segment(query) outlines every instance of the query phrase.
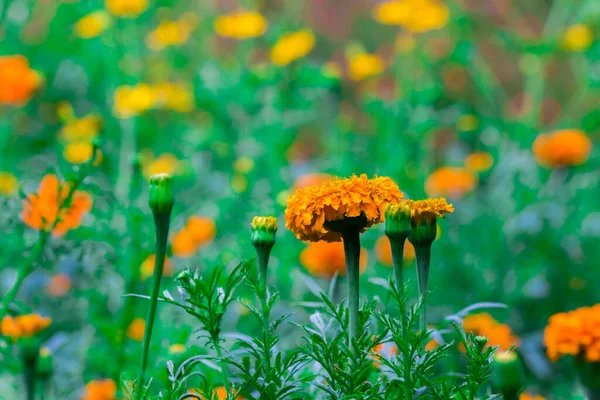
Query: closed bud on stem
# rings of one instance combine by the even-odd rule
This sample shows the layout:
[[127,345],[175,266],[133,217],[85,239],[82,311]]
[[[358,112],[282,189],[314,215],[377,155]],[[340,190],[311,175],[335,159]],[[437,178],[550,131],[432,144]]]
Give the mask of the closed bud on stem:
[[170,176],[167,174],[156,174],[150,178],[149,201],[150,208],[155,215],[170,215],[174,204],[174,197],[172,193],[171,180]]
[[257,216],[253,218],[251,225],[252,228],[251,237],[252,244],[255,246],[267,246],[272,247],[275,243],[276,236],[276,232],[278,227],[278,222],[277,218],[268,216]]
[[411,226],[411,210],[409,205],[403,202],[395,204],[389,204],[385,210],[385,233],[391,241],[394,238],[401,238],[403,242],[410,234],[412,229]]
[[502,394],[506,400],[518,400],[519,392],[525,387],[525,378],[523,369],[517,353],[514,351],[505,352],[501,351],[496,353],[494,356],[495,363],[494,361],[492,368],[492,384],[496,392],[502,393]]
[[412,218],[411,225],[412,230],[409,236],[410,242],[414,245],[431,245],[436,238],[437,234],[437,223],[435,214],[429,213],[426,213],[417,215]]

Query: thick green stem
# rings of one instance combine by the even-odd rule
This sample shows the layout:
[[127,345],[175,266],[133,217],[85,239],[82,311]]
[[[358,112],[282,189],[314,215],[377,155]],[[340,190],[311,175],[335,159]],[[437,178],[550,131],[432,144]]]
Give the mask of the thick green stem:
[[431,244],[421,244],[415,245],[415,249],[417,266],[417,272],[419,292],[419,298],[422,306],[419,323],[419,329],[420,331],[426,328],[426,309],[425,298],[428,292],[428,286],[430,266],[431,248]]
[[360,230],[347,230],[342,233],[344,248],[349,289],[349,346],[355,351],[353,341],[357,338],[358,334],[359,295],[359,279],[360,273],[359,269],[360,253]]
[[4,295],[0,308],[0,321],[7,314],[9,306],[14,300],[23,282],[34,269],[33,264],[38,258],[42,252],[46,244],[50,234],[43,230],[40,234],[38,241],[32,250],[29,256],[21,267],[18,272],[16,281],[8,292]]
[[255,245],[257,256],[257,261],[261,286],[260,300],[261,302],[263,322],[262,320],[263,338],[265,349],[264,355],[265,371],[265,378],[270,381],[271,367],[270,340],[270,313],[268,308],[267,299],[268,290],[267,287],[267,279],[268,263],[272,246],[273,245]]
[[32,366],[25,365],[24,372],[24,380],[26,392],[26,400],[34,400],[35,398],[36,381],[35,368],[35,364]]
[[226,366],[222,359],[222,350],[219,341],[218,337],[213,337],[213,344],[215,348],[218,357],[220,361],[223,378],[223,384],[226,390],[228,399],[231,393],[230,390],[230,385],[229,378]]
[[404,256],[404,252],[405,238],[399,238],[395,237],[390,239],[392,258],[393,269],[394,273],[394,278],[398,289],[402,292],[404,284],[403,271],[404,264],[403,262]]
[[156,255],[150,303],[146,320],[142,354],[142,360],[137,385],[136,396],[136,400],[140,400],[142,395],[145,381],[145,372],[149,353],[149,349],[157,305],[157,301],[160,288],[160,284],[162,276],[167,244],[168,235],[170,220],[170,212],[166,213],[159,213],[154,216],[156,231]]

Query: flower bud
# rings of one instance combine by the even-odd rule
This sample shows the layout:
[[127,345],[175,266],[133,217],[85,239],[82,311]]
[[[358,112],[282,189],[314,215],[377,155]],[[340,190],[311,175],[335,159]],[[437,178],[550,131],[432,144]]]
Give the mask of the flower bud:
[[252,228],[251,237],[252,244],[255,246],[263,246],[272,247],[275,243],[277,227],[278,227],[278,222],[277,218],[268,216],[257,216],[253,218],[251,225]]
[[170,215],[172,209],[174,204],[174,199],[171,186],[171,177],[167,174],[155,174],[150,179],[149,204],[151,209],[154,214]]
[[395,204],[388,204],[385,210],[385,233],[390,239],[397,238],[404,240],[408,237],[411,232],[411,211],[409,205],[402,203]]
[[432,213],[424,213],[412,217],[411,223],[411,232],[408,238],[411,243],[416,246],[421,245],[431,245],[436,238],[437,234],[437,226],[436,215]]
[[42,347],[39,352],[39,356],[37,364],[37,373],[40,378],[44,380],[48,379],[52,376],[53,372],[53,357],[51,351],[46,347]]
[[516,352],[512,351],[506,352],[501,351],[496,353],[494,356],[495,361],[492,366],[493,375],[492,384],[496,392],[502,393],[505,399],[518,399],[518,393],[525,387],[525,380],[523,368]]

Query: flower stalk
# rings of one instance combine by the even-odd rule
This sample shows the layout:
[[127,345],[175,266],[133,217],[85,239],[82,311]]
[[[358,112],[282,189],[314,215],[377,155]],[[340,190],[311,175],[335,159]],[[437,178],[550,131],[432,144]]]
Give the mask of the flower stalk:
[[171,189],[170,177],[165,174],[159,174],[151,177],[150,181],[149,204],[153,214],[155,224],[156,236],[156,252],[155,263],[150,301],[146,322],[143,342],[142,357],[141,365],[137,382],[136,400],[140,400],[143,394],[145,378],[145,373],[149,353],[149,349],[156,312],[158,296],[163,270],[167,247],[167,242],[170,223],[171,212],[174,204],[174,200]]
[[404,284],[403,274],[404,244],[411,232],[411,214],[410,207],[403,202],[398,204],[390,204],[386,207],[385,214],[385,235],[389,238],[391,248],[394,277],[398,290],[402,293]]

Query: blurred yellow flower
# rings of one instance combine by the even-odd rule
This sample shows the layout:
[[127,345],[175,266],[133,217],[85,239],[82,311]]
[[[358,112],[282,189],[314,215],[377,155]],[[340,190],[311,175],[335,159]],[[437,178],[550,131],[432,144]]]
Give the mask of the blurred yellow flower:
[[562,37],[561,43],[563,48],[568,51],[579,52],[585,51],[590,47],[594,40],[593,32],[587,25],[581,24],[577,24],[567,28]]
[[185,345],[178,343],[171,345],[168,350],[169,354],[180,354],[184,353],[187,349]]
[[349,78],[355,81],[360,81],[373,76],[381,74],[384,70],[383,60],[377,55],[365,53],[360,53],[351,57],[349,61]]
[[242,175],[238,174],[234,174],[231,181],[231,187],[234,192],[238,193],[242,193],[246,191],[248,186],[248,181],[246,177]]
[[494,159],[490,153],[486,152],[476,152],[466,156],[464,160],[464,164],[466,169],[474,173],[485,172],[492,168],[494,163]]
[[184,18],[177,21],[173,21],[165,20],[160,22],[159,26],[148,34],[146,38],[146,43],[149,48],[156,51],[161,50],[170,46],[175,46],[183,44],[188,41],[195,26],[189,18]]
[[[86,163],[91,159],[93,155],[94,147],[91,142],[84,142],[81,141],[77,142],[73,142],[66,145],[63,151],[63,156],[65,160],[72,164],[76,165]],[[94,161],[94,165],[99,165],[102,160],[102,156],[99,150]]]
[[[141,280],[145,280],[152,276],[154,272],[155,262],[156,258],[154,254],[150,254],[142,263],[140,269],[140,276]],[[173,265],[171,261],[168,257],[165,257],[165,260],[163,268],[163,276],[171,276],[173,272]]]
[[473,131],[479,128],[480,125],[477,116],[471,114],[467,114],[462,116],[461,116],[457,122],[457,127],[460,131],[465,132]]
[[400,25],[410,32],[419,33],[442,28],[447,25],[449,18],[449,11],[447,6],[442,2],[438,0],[393,0],[382,3],[373,10],[373,16],[378,22],[388,25]]
[[0,171],[0,196],[10,196],[15,195],[18,191],[19,184],[17,178],[12,174],[6,171]]
[[142,169],[143,174],[146,179],[150,179],[151,176],[157,174],[167,174],[171,176],[179,175],[178,174],[181,167],[181,163],[179,159],[174,155],[170,153],[165,153],[156,158],[152,156],[149,157],[143,162]]
[[287,65],[295,60],[303,57],[311,51],[315,43],[315,35],[309,30],[305,29],[300,31],[282,36],[273,47],[271,51],[271,61],[275,64],[281,66]]
[[250,157],[245,156],[239,158],[234,161],[233,166],[234,171],[235,171],[241,174],[247,174],[253,170],[255,165],[254,160]]
[[144,12],[148,7],[148,0],[105,0],[105,5],[108,11],[112,14],[117,17],[126,18],[133,18]]
[[115,116],[119,118],[130,118],[141,114],[150,109],[154,106],[156,98],[156,90],[151,85],[141,83],[135,86],[130,86],[124,85],[117,88],[114,93],[114,101],[113,108]]
[[59,133],[59,138],[63,141],[67,142],[78,141],[91,141],[97,137],[102,126],[102,120],[100,116],[96,114],[89,114],[81,118],[77,118],[72,115],[68,116],[64,108],[65,107],[59,107],[59,115],[62,119],[66,116],[67,122],[61,129]]
[[132,339],[136,341],[142,341],[144,336],[145,324],[145,320],[142,318],[135,318],[128,327],[127,332],[127,336]]
[[217,18],[214,24],[215,32],[219,35],[225,37],[239,40],[261,36],[266,32],[268,25],[266,20],[260,13],[252,11],[237,11],[226,15],[222,15]]
[[85,16],[78,21],[75,25],[75,32],[76,36],[86,39],[93,38],[101,34],[110,24],[110,17],[108,13],[104,11],[99,10],[91,13]]
[[187,84],[164,82],[156,85],[155,90],[156,97],[155,100],[157,106],[179,112],[188,112],[194,109],[195,104],[193,94],[191,89]]

